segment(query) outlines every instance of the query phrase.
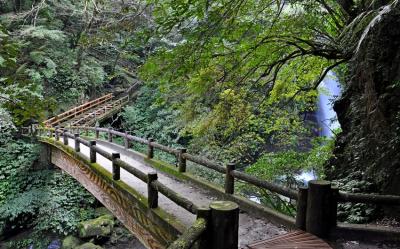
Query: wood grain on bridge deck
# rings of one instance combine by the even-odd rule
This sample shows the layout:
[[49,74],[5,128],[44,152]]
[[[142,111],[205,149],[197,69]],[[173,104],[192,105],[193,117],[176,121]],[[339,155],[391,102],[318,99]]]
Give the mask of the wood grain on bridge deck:
[[261,241],[248,245],[248,249],[273,249],[271,248],[278,249],[333,249],[328,244],[319,238],[315,236],[305,232],[301,231],[295,231],[275,237],[271,239]]

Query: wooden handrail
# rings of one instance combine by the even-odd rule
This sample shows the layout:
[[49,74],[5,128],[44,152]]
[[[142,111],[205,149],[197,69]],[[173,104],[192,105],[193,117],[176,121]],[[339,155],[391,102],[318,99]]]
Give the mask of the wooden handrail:
[[89,109],[99,105],[113,98],[113,94],[111,93],[110,93],[94,100],[88,102],[76,107],[69,110],[65,112],[55,116],[45,121],[44,124],[47,126],[53,126],[53,125],[61,122],[71,117],[72,116],[79,114]]
[[[330,200],[322,205],[330,205],[329,210],[324,210],[329,214],[323,219],[323,227],[334,228],[339,231],[340,225],[336,226],[336,208],[337,202],[348,202],[391,205],[400,205],[400,196],[352,193],[339,192],[337,188],[330,189],[330,182],[324,181],[310,181],[309,185],[312,185],[314,190],[308,193],[309,196],[308,201],[319,202],[316,198],[327,198]],[[96,146],[94,141],[91,142],[84,140],[77,134],[75,136],[68,132],[62,134],[67,138],[73,138],[83,144],[89,144],[90,149],[95,153],[99,153],[113,162],[113,164],[124,169],[144,182],[147,182],[148,186],[152,191],[149,192],[153,201],[158,199],[158,191],[181,207],[192,213],[199,213],[199,208],[194,203],[187,199],[180,196],[175,192],[157,180],[156,173],[150,174],[146,174],[137,169],[125,162],[118,158],[115,158],[113,154],[105,151]],[[258,187],[261,187],[298,201],[298,203],[307,205],[307,198],[300,198],[300,193],[307,193],[306,188],[301,188],[297,194],[295,190],[261,180],[255,177],[235,170],[233,166],[230,171],[226,170],[226,174],[229,174],[236,179],[242,180]],[[83,127],[74,127],[74,129],[87,130],[92,130],[111,133],[125,138],[129,137],[124,133],[103,128]],[[370,229],[366,232],[377,234],[379,233],[384,234],[387,232],[387,228],[382,226],[370,225]],[[43,135],[52,137],[58,134],[61,130],[39,127],[39,134],[49,130]],[[302,208],[297,211],[303,212],[303,214],[297,214],[299,218],[307,219],[308,225],[308,214],[310,210]],[[155,143],[141,138],[134,137],[137,142],[154,146]],[[322,196],[314,195],[322,191],[315,192],[316,187],[323,188],[326,193]],[[217,171],[222,171],[220,164],[210,163],[215,167]],[[189,154],[184,153],[186,160],[194,159]],[[157,200],[148,207],[156,208],[158,204]],[[354,228],[354,232],[363,232],[364,229]],[[391,234],[399,234],[400,230],[390,231]],[[345,229],[353,230],[351,224]],[[204,162],[195,156],[194,160]],[[167,151],[163,145],[160,149]],[[151,174],[153,180],[148,180]],[[180,152],[177,156],[183,156]],[[319,207],[314,205],[314,209]],[[94,155],[94,163],[96,157]],[[205,160],[208,164],[209,160]],[[312,231],[308,231],[307,227],[308,232],[315,233]],[[307,217],[305,214],[307,210]],[[318,228],[315,232],[319,231]]]

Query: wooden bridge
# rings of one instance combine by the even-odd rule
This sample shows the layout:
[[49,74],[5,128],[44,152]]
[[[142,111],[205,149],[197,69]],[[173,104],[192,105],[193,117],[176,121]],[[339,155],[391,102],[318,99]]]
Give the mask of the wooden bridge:
[[[123,132],[97,127],[62,125],[79,116],[83,117],[105,103],[104,99],[110,98],[104,96],[102,100],[95,100],[85,107],[79,106],[80,114],[74,116],[75,108],[57,118],[46,121],[46,126],[33,131],[44,146],[43,158],[73,176],[101,202],[148,248],[186,248],[215,249],[248,248],[252,249],[281,248],[331,248],[326,241],[334,241],[338,238],[353,240],[357,239],[398,240],[400,236],[400,229],[368,225],[341,224],[336,222],[338,202],[368,203],[390,205],[400,205],[400,197],[388,195],[356,194],[341,192],[328,181],[310,181],[308,188],[292,189],[259,179],[236,169],[234,164],[224,165],[189,153],[183,148],[177,149],[158,144],[154,140],[140,138]],[[249,200],[235,193],[235,181],[241,181],[286,197],[297,206],[296,218],[291,217]],[[213,170],[225,176],[225,184],[223,188],[198,178],[186,170],[190,163]],[[177,166],[158,160],[159,153],[168,153],[176,158]],[[102,115],[110,115],[113,109],[109,108]],[[54,128],[49,126],[68,127],[68,129]]]

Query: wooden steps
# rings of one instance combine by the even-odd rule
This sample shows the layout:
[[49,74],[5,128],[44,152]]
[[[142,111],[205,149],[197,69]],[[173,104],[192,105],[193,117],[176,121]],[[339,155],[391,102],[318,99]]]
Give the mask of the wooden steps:
[[326,242],[319,238],[311,234],[301,231],[289,232],[289,233],[278,236],[271,239],[256,242],[247,246],[250,249],[273,249],[271,248],[278,249],[333,249]]

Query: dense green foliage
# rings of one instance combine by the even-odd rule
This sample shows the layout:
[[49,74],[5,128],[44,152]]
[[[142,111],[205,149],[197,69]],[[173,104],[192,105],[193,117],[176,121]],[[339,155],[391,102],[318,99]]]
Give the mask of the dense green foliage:
[[0,234],[26,228],[32,228],[37,232],[49,232],[61,234],[67,234],[76,231],[77,223],[91,216],[91,212],[95,199],[78,183],[71,177],[58,171],[50,170],[35,170],[32,163],[36,161],[38,153],[38,146],[33,143],[20,140],[18,141],[9,141],[7,144],[0,147],[0,152],[3,155],[0,160],[0,214]]

